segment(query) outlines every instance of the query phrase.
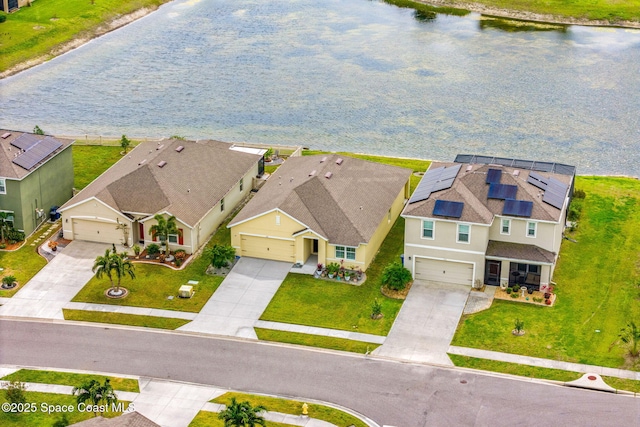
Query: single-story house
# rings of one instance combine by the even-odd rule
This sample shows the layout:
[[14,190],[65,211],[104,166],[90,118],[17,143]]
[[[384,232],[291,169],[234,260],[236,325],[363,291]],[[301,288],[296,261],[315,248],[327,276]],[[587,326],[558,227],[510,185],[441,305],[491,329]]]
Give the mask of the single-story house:
[[452,163],[432,162],[402,213],[405,220],[405,263],[416,279],[466,285],[481,283],[489,285],[525,285],[535,289],[544,288],[550,284],[563,237],[567,212],[574,189],[575,167],[563,164],[471,155],[458,155]]
[[49,219],[50,209],[61,205],[72,197],[74,177],[72,151],[73,141],[50,136],[0,129],[0,210],[9,214],[8,221],[13,228],[22,231],[28,236],[42,223]]
[[358,267],[364,271],[368,267],[409,197],[411,170],[333,154],[296,157],[288,159],[268,180],[260,190],[227,226],[231,229],[231,241],[238,255],[298,263],[305,263],[311,255],[316,255],[319,263],[326,264],[333,262],[344,263],[345,268]]
[[250,150],[219,141],[187,141],[175,139],[158,142],[146,142],[140,144],[60,208],[65,239],[122,244],[130,246],[136,243],[147,245],[158,240],[149,231],[156,223],[154,215],[176,216],[179,234],[169,236],[170,250],[182,249],[191,254],[202,246],[228,215],[252,190],[255,178],[261,175],[264,169],[263,150]]

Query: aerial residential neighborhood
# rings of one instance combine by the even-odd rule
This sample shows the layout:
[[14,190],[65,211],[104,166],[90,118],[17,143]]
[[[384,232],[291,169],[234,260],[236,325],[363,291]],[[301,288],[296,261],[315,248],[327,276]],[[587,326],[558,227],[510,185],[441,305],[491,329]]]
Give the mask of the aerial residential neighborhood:
[[596,426],[635,425],[640,418],[640,226],[640,195],[637,108],[640,19],[638,0],[561,4],[382,0],[326,2],[148,0],[122,1],[3,0],[0,4],[0,426],[365,427],[561,425]]

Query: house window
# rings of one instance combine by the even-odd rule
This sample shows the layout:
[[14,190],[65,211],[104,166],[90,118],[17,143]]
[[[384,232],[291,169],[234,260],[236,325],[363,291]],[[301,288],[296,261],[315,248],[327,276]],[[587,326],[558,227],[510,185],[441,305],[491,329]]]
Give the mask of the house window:
[[527,225],[527,237],[536,237],[536,235],[537,223],[533,222],[528,222]]
[[176,244],[178,243],[178,235],[176,234],[169,234],[168,237],[169,243]]
[[275,218],[276,227],[277,225],[278,227],[281,223],[281,220],[280,215],[276,215]]
[[355,260],[356,258],[356,249],[352,247],[339,246],[335,246],[335,257],[338,258],[351,260]]
[[428,239],[434,239],[434,221],[430,221],[424,220],[422,226],[422,237]]
[[510,233],[510,226],[511,220],[509,219],[502,219],[501,222],[501,234],[509,235]]
[[241,193],[243,190],[243,178],[241,178],[239,184],[239,189]]
[[462,243],[469,243],[470,241],[470,226],[468,225],[462,224],[458,224],[458,237],[457,242]]
[[0,194],[6,194],[6,183],[5,179],[0,178]]
[[220,208],[221,212],[224,211],[224,198],[222,198],[220,204]]

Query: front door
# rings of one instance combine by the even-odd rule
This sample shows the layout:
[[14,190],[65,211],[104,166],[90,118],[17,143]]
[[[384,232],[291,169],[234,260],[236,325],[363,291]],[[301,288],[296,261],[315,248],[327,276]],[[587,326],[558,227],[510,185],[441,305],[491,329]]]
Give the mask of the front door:
[[312,254],[318,254],[318,239],[313,239],[312,250]]
[[501,261],[487,260],[485,267],[485,284],[490,285],[496,286],[500,285]]

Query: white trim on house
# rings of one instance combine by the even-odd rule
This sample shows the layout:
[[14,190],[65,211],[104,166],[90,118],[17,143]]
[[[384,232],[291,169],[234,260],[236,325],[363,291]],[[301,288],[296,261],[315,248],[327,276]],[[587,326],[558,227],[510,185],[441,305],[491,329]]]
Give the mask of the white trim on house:
[[473,282],[476,275],[476,266],[477,268],[476,262],[470,261],[460,261],[462,260],[444,258],[427,256],[415,255],[412,258],[412,274],[415,280],[416,264],[416,258],[428,259],[436,261],[440,261],[451,262],[462,264],[470,264],[473,266],[472,275],[472,281],[471,285],[473,286]]
[[489,256],[484,257],[489,260],[504,261],[519,263],[538,265],[547,265],[551,266],[555,264],[553,263],[539,261],[527,260],[516,259],[503,257]]
[[[306,229],[296,233],[292,234],[293,237],[297,237],[306,233],[311,233],[318,237],[326,242],[329,240],[315,232],[314,230],[310,229]],[[308,238],[312,239],[312,237],[303,236],[304,238]]]
[[98,202],[115,213],[120,216],[127,217],[123,213],[115,209],[94,196],[91,197],[83,200],[79,202],[69,206],[63,209],[59,209],[58,212],[63,213],[61,212],[67,211],[67,210],[81,205],[87,203],[91,201]]
[[418,219],[422,220],[425,219],[432,220],[440,222],[459,223],[470,224],[477,226],[491,227],[493,223],[494,218],[493,217],[491,223],[466,222],[444,219],[439,218],[441,217],[424,216],[404,215],[400,215],[401,217],[406,218]]
[[[421,239],[428,240],[435,240],[435,235],[436,221],[432,219],[422,219],[421,222]],[[424,234],[425,228],[424,224],[426,221],[431,222],[432,226],[431,230],[432,232],[432,236],[430,237],[425,237]]]
[[[535,221],[527,221],[527,224],[525,230],[525,236],[528,238],[536,238],[537,236],[537,222]],[[529,233],[531,224],[533,224],[533,235],[530,235]]]
[[431,246],[408,243],[404,243],[406,247],[413,247],[418,248],[431,249],[445,251],[457,252],[461,253],[478,254],[483,255],[487,252],[483,251],[479,251],[463,250],[459,249],[449,248],[438,246]]
[[239,235],[242,236],[258,237],[265,238],[280,240],[286,241],[290,241],[295,242],[295,239],[282,237],[265,235],[250,233],[240,232]]

